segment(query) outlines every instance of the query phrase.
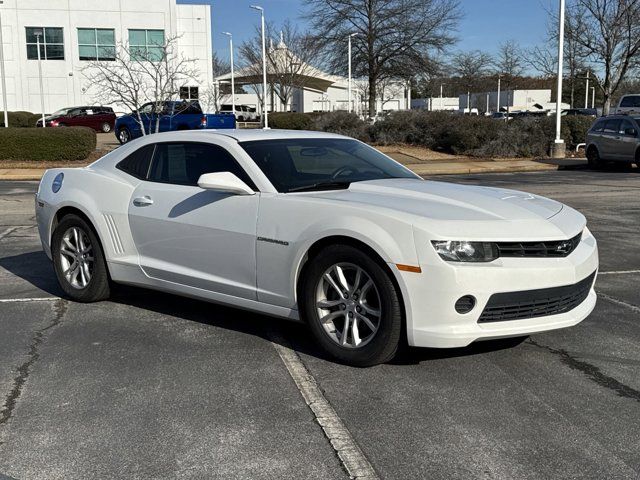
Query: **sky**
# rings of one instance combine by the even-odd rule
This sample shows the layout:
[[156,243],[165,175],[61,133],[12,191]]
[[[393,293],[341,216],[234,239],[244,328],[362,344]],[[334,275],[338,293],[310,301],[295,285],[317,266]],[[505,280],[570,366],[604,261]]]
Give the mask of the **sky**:
[[[549,8],[557,9],[557,0],[460,0],[460,8],[463,15],[457,34],[459,41],[451,50],[472,50],[479,49],[491,53],[495,53],[500,43],[509,40],[515,40],[523,47],[527,48],[540,43],[545,35]],[[176,0],[180,3],[210,4],[212,9],[212,33],[214,49],[223,58],[228,57],[228,39],[220,32],[229,31],[234,34],[234,44],[238,45],[251,36],[260,19],[259,12],[249,8],[252,3],[264,6],[266,20],[279,24],[287,18],[298,22],[301,30],[307,26],[303,17],[306,2],[302,0]]]

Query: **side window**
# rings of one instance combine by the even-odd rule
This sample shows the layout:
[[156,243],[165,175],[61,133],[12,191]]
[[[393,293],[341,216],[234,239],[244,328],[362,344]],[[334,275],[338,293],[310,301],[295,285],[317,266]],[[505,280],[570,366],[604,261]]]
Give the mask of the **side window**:
[[633,123],[632,125],[631,121],[625,119],[624,121],[623,119],[620,129],[620,133],[626,135],[627,130],[632,129],[634,128]]
[[615,134],[619,133],[621,121],[620,119],[611,119],[606,122],[604,129],[604,133]]
[[181,143],[161,143],[157,144],[150,173],[149,180],[157,182],[184,185],[196,186],[199,178],[203,173],[231,172],[253,189],[257,190],[253,182],[228,151],[219,146],[211,144],[189,142]]
[[593,132],[601,132],[603,131],[606,120],[599,120],[599,121],[595,123],[591,130]]
[[620,107],[640,107],[640,95],[631,95],[623,97],[623,98],[620,104]]
[[117,168],[139,179],[146,179],[154,150],[154,146],[152,143],[151,145],[147,145],[137,150],[116,165]]

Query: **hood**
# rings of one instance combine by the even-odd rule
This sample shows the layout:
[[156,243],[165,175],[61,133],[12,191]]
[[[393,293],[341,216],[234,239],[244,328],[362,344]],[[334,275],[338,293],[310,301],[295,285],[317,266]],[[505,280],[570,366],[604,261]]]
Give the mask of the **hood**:
[[429,219],[449,221],[515,221],[548,219],[559,213],[564,206],[559,202],[536,195],[507,189],[461,185],[443,182],[425,181],[414,179],[386,179],[370,181],[354,182],[347,190],[316,192],[315,196],[382,207]]

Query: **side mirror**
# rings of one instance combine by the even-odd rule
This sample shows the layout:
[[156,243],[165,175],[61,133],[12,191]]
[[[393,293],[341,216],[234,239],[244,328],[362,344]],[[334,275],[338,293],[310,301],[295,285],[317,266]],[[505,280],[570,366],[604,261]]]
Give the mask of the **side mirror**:
[[198,182],[198,186],[203,189],[229,193],[236,195],[254,195],[255,193],[250,187],[231,172],[217,172],[213,173],[207,173],[200,176]]
[[624,130],[625,135],[633,136],[637,136],[637,132],[635,128],[628,128]]

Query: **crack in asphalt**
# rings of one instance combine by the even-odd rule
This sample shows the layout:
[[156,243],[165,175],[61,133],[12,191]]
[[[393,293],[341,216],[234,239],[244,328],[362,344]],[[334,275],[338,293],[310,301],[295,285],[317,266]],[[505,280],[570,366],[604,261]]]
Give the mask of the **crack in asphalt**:
[[540,344],[530,338],[528,343],[545,350],[560,357],[562,362],[571,368],[579,371],[586,375],[591,380],[599,385],[615,392],[618,396],[631,399],[640,402],[640,391],[626,385],[614,378],[605,374],[596,366],[587,362],[578,359],[563,349],[556,349],[552,347]]
[[4,404],[0,413],[0,426],[6,423],[11,417],[17,402],[22,392],[22,389],[30,373],[31,368],[40,357],[39,348],[43,341],[45,332],[55,327],[60,324],[67,310],[68,305],[68,301],[64,299],[58,299],[54,304],[55,317],[51,323],[40,329],[35,331],[29,348],[28,359],[17,368],[17,376],[14,378],[13,387],[7,396]]

